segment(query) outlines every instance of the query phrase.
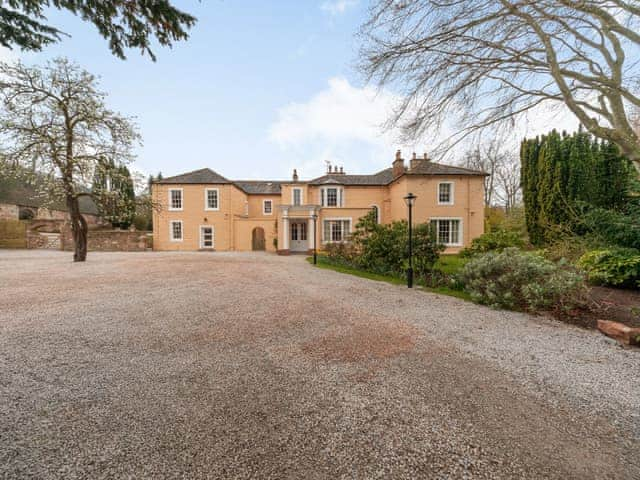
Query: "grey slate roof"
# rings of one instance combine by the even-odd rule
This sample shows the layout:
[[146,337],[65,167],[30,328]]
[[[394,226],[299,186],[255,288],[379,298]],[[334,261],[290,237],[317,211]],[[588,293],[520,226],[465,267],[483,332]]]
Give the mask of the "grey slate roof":
[[393,179],[392,168],[386,169],[371,175],[359,175],[337,174],[329,174],[313,179],[308,183],[312,185],[334,184],[349,185],[360,185],[365,186],[388,185]]
[[411,175],[462,175],[483,176],[488,175],[484,172],[466,168],[441,164],[430,161],[422,161],[413,169],[408,170],[404,173]]
[[278,195],[281,193],[281,181],[234,181],[233,183],[246,193],[249,194],[260,194],[267,195],[271,194]]
[[226,184],[233,183],[214,171],[208,168],[201,169],[175,176],[162,179],[153,183],[166,184]]

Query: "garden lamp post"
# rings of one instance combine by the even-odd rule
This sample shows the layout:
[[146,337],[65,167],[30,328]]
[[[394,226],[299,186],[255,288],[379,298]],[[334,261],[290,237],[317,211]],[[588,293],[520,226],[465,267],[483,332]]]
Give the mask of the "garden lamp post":
[[412,209],[415,203],[417,197],[411,193],[408,193],[408,195],[404,197],[405,202],[408,208],[408,237],[409,259],[409,265],[407,271],[407,287],[412,289],[413,285],[413,262],[412,255],[413,257],[412,246]]
[[317,263],[317,229],[316,225],[318,217],[317,213],[313,213],[311,217],[312,217],[313,221],[313,230],[314,228],[313,235],[313,264],[316,265]]

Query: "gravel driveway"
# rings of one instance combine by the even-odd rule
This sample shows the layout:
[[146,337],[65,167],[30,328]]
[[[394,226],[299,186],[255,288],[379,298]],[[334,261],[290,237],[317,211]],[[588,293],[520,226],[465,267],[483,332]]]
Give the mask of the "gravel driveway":
[[492,310],[451,298],[313,268],[301,257],[223,253],[90,253],[86,264],[72,264],[70,253],[33,251],[0,251],[0,478],[330,478],[546,478],[569,479],[640,478],[640,351],[624,350],[598,334],[540,318]]

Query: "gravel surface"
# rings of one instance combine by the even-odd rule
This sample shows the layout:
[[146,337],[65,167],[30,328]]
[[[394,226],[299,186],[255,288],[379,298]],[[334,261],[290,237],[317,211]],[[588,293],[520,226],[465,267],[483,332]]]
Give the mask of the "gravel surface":
[[475,478],[640,479],[640,351],[620,348],[597,333],[529,315],[496,311],[451,298],[314,268],[301,257],[224,253],[90,253],[86,264],[72,264],[70,253],[38,251],[0,251],[0,478],[319,478]]

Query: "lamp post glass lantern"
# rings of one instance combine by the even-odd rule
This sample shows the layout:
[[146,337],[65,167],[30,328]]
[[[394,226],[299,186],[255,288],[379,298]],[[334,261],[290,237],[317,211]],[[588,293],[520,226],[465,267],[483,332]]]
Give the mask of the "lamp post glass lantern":
[[412,242],[412,209],[415,203],[417,197],[411,193],[408,193],[404,198],[406,204],[408,208],[408,245],[409,265],[407,271],[407,287],[412,289],[413,285],[413,275]]

